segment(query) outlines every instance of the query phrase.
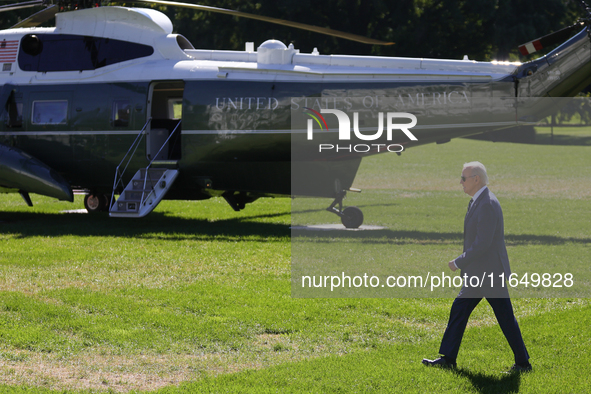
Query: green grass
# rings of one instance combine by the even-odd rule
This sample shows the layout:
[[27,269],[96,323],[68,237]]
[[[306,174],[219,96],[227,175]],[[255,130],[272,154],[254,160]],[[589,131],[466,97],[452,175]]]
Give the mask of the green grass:
[[[465,392],[486,393],[521,392],[526,393],[563,392],[588,393],[588,382],[580,376],[585,373],[578,368],[569,368],[573,361],[569,358],[577,354],[579,365],[591,361],[590,354],[584,350],[591,344],[588,334],[589,318],[581,319],[582,311],[578,309],[541,314],[522,319],[523,332],[526,337],[532,338],[530,348],[536,348],[536,371],[530,374],[518,375],[505,374],[500,366],[511,363],[509,346],[498,339],[502,335],[498,327],[474,327],[465,335],[464,364],[456,371],[428,369],[417,362],[417,355],[429,353],[438,346],[438,341],[428,338],[393,341],[367,350],[349,354],[309,360],[295,364],[285,364],[260,371],[250,371],[182,385],[180,389],[162,390],[162,393],[175,392],[239,392],[243,391],[270,392],[386,392],[422,393],[426,392],[449,393]],[[570,325],[569,331],[548,332],[547,327]]]
[[[474,311],[460,354],[458,372],[424,368],[419,361],[424,357],[435,357],[452,302],[447,298],[291,298],[291,224],[338,223],[338,218],[323,210],[328,200],[260,199],[237,214],[221,199],[196,202],[163,202],[149,217],[139,220],[120,220],[62,211],[82,208],[80,196],[73,205],[33,195],[35,206],[28,209],[18,195],[0,195],[0,393],[129,391],[173,393],[206,392],[388,392],[547,393],[588,391],[591,306],[587,298],[514,298],[514,308],[534,365],[534,372],[520,376],[502,374],[514,360],[486,301]],[[295,241],[332,251],[334,246],[369,245],[381,260],[413,264],[436,270],[461,251],[462,221],[467,201],[458,183],[462,162],[478,159],[487,165],[493,188],[504,208],[507,243],[513,269],[563,269],[555,261],[584,269],[590,260],[591,161],[588,146],[506,144],[457,139],[447,144],[419,147],[397,155],[380,155],[364,161],[355,183],[365,191],[348,196],[346,204],[363,208],[367,223],[387,227],[377,232],[331,232],[296,234]]]

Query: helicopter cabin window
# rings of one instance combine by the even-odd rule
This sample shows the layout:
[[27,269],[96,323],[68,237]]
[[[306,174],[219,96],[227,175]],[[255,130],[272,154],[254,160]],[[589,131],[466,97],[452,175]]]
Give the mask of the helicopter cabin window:
[[182,98],[172,98],[168,100],[169,114],[169,118],[172,119],[181,119],[182,117]]
[[46,101],[34,101],[32,111],[32,124],[39,125],[50,125],[65,124],[67,121],[68,100],[48,100]]
[[115,127],[125,127],[129,126],[131,109],[131,105],[129,100],[116,100],[113,102],[112,115],[112,125]]
[[21,39],[21,47],[18,57],[18,63],[20,68],[25,71],[49,72],[54,71],[76,71],[93,70],[110,65],[151,55],[155,52],[151,46],[119,40],[99,37],[53,34],[28,34]]

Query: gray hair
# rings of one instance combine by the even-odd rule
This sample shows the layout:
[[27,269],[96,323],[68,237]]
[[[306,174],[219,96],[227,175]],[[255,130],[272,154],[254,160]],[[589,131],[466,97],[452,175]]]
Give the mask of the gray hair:
[[474,162],[465,163],[463,167],[464,169],[468,168],[472,171],[472,175],[478,175],[484,185],[488,185],[488,177],[487,172],[485,166],[481,163],[477,161],[472,161]]

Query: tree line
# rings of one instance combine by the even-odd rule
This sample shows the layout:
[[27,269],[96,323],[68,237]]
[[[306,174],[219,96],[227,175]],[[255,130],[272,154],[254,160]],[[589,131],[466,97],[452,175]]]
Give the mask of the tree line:
[[[226,15],[175,7],[153,6],[168,16],[173,22],[175,31],[187,37],[197,49],[244,49],[245,42],[255,42],[255,47],[271,37],[287,44],[291,43],[303,52],[311,52],[315,47],[323,54],[349,54],[458,59],[462,59],[466,55],[472,60],[484,61],[495,60],[527,60],[518,56],[517,46],[574,23],[585,14],[579,0],[333,0],[318,1],[302,0],[214,0],[202,0],[199,4],[257,14],[309,24],[357,34],[395,43],[391,46],[373,46],[249,19],[239,18]],[[0,14],[0,27],[6,28],[34,13],[35,9],[25,9]],[[145,7],[145,4],[117,3],[121,5]]]

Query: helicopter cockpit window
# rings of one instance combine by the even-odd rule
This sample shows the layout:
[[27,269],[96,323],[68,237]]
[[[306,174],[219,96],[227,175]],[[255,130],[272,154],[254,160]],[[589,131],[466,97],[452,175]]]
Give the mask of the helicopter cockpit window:
[[18,56],[18,63],[20,68],[25,71],[49,72],[54,71],[76,71],[91,70],[126,61],[152,55],[154,51],[151,46],[125,41],[106,38],[85,36],[52,34],[40,34],[36,35],[25,35],[21,41],[21,49]]
[[65,124],[67,121],[67,116],[68,100],[48,100],[46,101],[34,101],[32,111],[32,124],[39,125],[44,125]]
[[126,127],[129,125],[131,109],[131,105],[129,100],[116,100],[113,102],[112,115],[112,123],[114,127]]

